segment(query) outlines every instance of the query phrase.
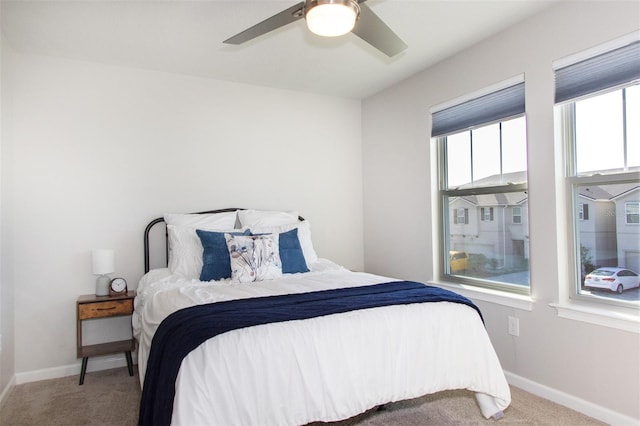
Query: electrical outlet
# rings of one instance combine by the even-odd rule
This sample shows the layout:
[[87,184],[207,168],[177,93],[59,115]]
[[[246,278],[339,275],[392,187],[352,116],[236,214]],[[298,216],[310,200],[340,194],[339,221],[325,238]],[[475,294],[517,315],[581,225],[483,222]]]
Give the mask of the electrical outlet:
[[508,319],[508,333],[511,335],[515,336],[519,336],[519,318],[511,316],[509,316]]

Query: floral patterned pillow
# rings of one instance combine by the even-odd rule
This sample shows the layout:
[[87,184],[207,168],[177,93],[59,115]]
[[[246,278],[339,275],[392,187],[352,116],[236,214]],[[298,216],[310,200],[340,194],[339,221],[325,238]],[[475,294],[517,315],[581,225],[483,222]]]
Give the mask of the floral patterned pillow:
[[229,252],[231,268],[231,281],[237,283],[253,282],[277,278],[282,276],[282,266],[279,254],[279,238],[278,234],[255,235],[250,236],[236,235],[225,233],[225,238]]

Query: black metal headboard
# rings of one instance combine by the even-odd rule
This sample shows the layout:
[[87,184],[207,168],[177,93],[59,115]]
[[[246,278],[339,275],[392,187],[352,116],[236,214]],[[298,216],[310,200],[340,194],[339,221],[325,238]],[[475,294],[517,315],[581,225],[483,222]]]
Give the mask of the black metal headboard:
[[[164,217],[160,217],[151,221],[146,227],[144,233],[144,269],[145,273],[149,272],[150,268],[150,253],[149,236],[150,232],[155,225],[162,223],[164,223]],[[247,210],[244,208],[223,208],[225,209],[220,209],[198,212],[191,214],[201,214],[220,213],[231,212],[239,210]],[[165,229],[165,250],[166,260],[168,264],[168,234]],[[304,218],[302,216],[298,216],[298,221],[304,221]]]

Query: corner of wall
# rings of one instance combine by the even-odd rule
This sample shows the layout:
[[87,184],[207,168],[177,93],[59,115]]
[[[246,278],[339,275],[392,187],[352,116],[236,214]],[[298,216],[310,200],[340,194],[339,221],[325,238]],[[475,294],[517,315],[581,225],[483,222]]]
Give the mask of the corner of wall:
[[7,169],[6,165],[7,131],[7,125],[8,121],[6,103],[7,105],[7,75],[5,71],[8,65],[7,56],[9,49],[0,27],[0,189],[0,314],[0,404],[12,388],[15,382],[14,331],[13,284],[9,277],[10,268],[8,266],[6,243],[7,237],[7,214],[6,177]]
[[7,384],[2,390],[0,393],[0,410],[1,410],[16,383],[16,379],[15,375],[13,375]]

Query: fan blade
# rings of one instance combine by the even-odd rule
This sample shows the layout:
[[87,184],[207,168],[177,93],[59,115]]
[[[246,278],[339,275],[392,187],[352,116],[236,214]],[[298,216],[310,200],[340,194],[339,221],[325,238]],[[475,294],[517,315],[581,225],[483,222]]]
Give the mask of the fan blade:
[[407,46],[380,18],[366,5],[360,2],[360,15],[352,32],[360,38],[390,57],[394,56],[407,48]]
[[302,11],[304,6],[304,2],[301,2],[293,6],[233,36],[222,42],[228,44],[240,44],[262,35],[293,22],[303,17]]

